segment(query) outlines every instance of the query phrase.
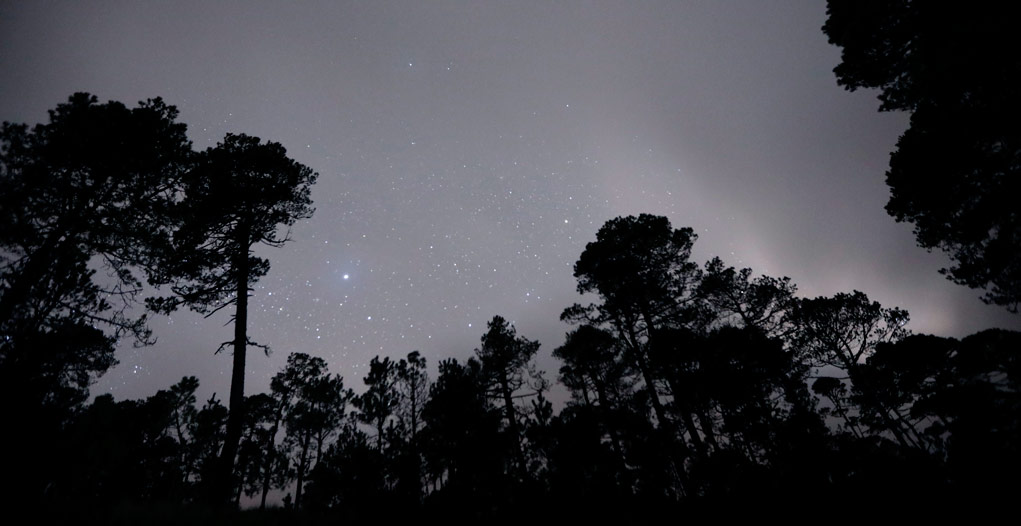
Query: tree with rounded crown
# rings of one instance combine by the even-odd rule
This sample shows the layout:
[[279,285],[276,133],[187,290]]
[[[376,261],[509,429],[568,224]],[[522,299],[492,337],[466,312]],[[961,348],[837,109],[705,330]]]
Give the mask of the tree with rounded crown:
[[268,347],[256,344],[249,338],[247,331],[248,296],[253,283],[269,271],[269,261],[254,255],[253,248],[260,243],[278,248],[290,240],[290,227],[298,220],[311,217],[314,210],[311,205],[310,190],[318,175],[313,170],[287,157],[285,148],[280,144],[245,135],[228,134],[222,142],[198,155],[193,168],[184,179],[184,197],[177,209],[179,222],[173,237],[173,250],[165,254],[162,265],[150,279],[157,284],[170,284],[174,296],[149,301],[150,308],[167,313],[182,304],[208,316],[228,306],[234,305],[234,338],[220,346],[219,351],[229,346],[233,348],[233,368],[229,401],[230,410],[219,475],[217,499],[228,503],[232,490],[232,473],[243,421],[244,377],[247,346],[258,346],[268,352]]
[[565,310],[561,317],[565,320],[610,327],[625,344],[628,356],[640,373],[660,426],[668,424],[648,355],[648,343],[657,329],[698,324],[695,291],[701,275],[698,265],[688,260],[697,236],[691,228],[674,229],[666,217],[642,214],[638,216],[619,217],[606,222],[598,232],[596,241],[587,244],[574,268],[578,293],[596,293],[602,301],[585,307],[577,304]]
[[21,501],[40,497],[65,461],[53,452],[62,450],[56,443],[57,432],[89,394],[89,384],[115,364],[115,344],[122,335],[132,337],[137,346],[152,342],[145,315],[135,315],[143,288],[137,268],[144,263],[151,247],[158,246],[168,229],[167,206],[192,153],[184,124],[176,122],[177,110],[155,97],[130,108],[117,101],[102,103],[89,93],[76,93],[50,111],[47,122],[33,126],[4,122],[0,129],[0,397],[21,400],[5,413],[5,421],[24,432],[7,434],[0,444],[6,451],[21,451],[6,469],[19,483],[11,498]]
[[[111,341],[124,334],[132,334],[139,343],[150,343],[144,318],[130,319],[126,312],[138,299],[143,284],[135,272],[171,224],[167,214],[180,178],[192,154],[185,125],[175,122],[178,111],[158,98],[142,102],[134,109],[113,101],[101,105],[95,96],[78,92],[49,112],[49,122],[31,127],[5,122],[0,129],[0,240],[0,359],[11,359],[20,340],[66,328],[92,332]],[[95,262],[101,264],[109,279],[97,279]]]

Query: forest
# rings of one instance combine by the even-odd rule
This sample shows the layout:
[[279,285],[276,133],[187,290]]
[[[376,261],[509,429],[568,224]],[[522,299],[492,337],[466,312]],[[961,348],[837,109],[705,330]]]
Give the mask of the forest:
[[[534,359],[541,346],[500,315],[493,315],[474,349],[432,365],[419,351],[375,356],[360,379],[331,374],[325,359],[296,351],[272,378],[269,392],[245,393],[246,358],[269,349],[249,336],[249,295],[270,267],[259,245],[284,249],[299,221],[312,216],[316,171],[293,160],[281,144],[233,133],[211,148],[195,150],[175,107],[156,97],[131,106],[78,92],[51,110],[44,124],[3,123],[0,138],[0,398],[7,402],[3,443],[9,500],[54,521],[121,523],[331,524],[340,521],[444,520],[649,522],[663,512],[690,518],[789,503],[793,507],[825,505],[1001,507],[1019,495],[1021,332],[992,328],[959,339],[911,332],[908,312],[853,291],[812,298],[800,296],[794,281],[732,266],[722,259],[692,260],[696,231],[649,213],[606,220],[573,264],[579,303],[565,305],[560,319],[573,327],[553,353],[559,370],[540,371]],[[857,8],[834,2],[824,32],[845,51],[837,82],[848,88],[878,88],[886,111],[912,111],[912,122],[891,159],[889,213],[914,224],[920,246],[946,251],[954,264],[943,272],[953,281],[983,291],[984,300],[1016,313],[1021,289],[1016,197],[1017,184],[1017,84],[990,80],[1019,74],[993,60],[960,55],[938,79],[921,63],[945,50],[934,33],[951,15],[935,8],[921,16],[879,3]],[[117,342],[152,343],[151,318],[180,310],[232,313],[233,338],[216,349],[233,357],[229,396],[198,400],[199,380],[190,375],[137,401],[89,392],[97,377],[115,366]],[[928,52],[891,61],[904,34]],[[548,395],[555,382],[571,396],[557,408]],[[954,162],[933,163],[933,151],[958,151]],[[1002,33],[988,30],[977,48],[997,44]]]

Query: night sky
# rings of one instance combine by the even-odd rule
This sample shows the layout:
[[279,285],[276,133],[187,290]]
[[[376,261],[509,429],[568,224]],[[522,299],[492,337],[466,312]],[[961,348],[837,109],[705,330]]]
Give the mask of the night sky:
[[[909,224],[898,224],[885,213],[887,157],[907,123],[906,114],[879,114],[874,92],[844,92],[831,72],[840,55],[824,36],[825,2],[322,2],[0,2],[0,120],[35,123],[76,90],[130,105],[157,95],[178,108],[197,150],[213,145],[230,131],[281,142],[293,158],[319,172],[313,219],[296,223],[288,246],[258,250],[271,261],[271,273],[255,285],[250,316],[250,337],[274,349],[269,358],[250,350],[246,393],[264,391],[291,351],[321,356],[358,391],[370,358],[422,350],[434,372],[439,359],[469,357],[493,314],[512,320],[521,335],[541,341],[540,366],[554,379],[557,366],[549,355],[570,328],[558,320],[561,310],[579,300],[571,266],[606,219],[645,212],[668,216],[675,227],[692,226],[699,235],[692,258],[701,263],[716,255],[735,266],[793,279],[804,297],[859,289],[884,305],[908,309],[913,331],[958,337],[989,327],[1021,328],[1019,317],[979,302],[979,292],[955,285],[936,273],[947,259],[916,247]],[[232,338],[226,311],[209,319],[181,312],[151,322],[158,344],[138,350],[125,341],[118,352],[119,365],[100,379],[93,393],[112,392],[117,399],[146,397],[190,374],[201,378],[200,397],[228,397],[230,354],[212,355],[219,343]]]

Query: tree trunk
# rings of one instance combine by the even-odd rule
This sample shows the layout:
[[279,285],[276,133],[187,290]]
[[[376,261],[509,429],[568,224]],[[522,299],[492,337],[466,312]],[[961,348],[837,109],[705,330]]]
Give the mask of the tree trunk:
[[[659,398],[658,391],[655,386],[647,357],[642,349],[636,348],[636,356],[638,359],[638,365],[645,381],[657,415],[661,427],[672,430],[672,423],[666,418],[664,409]],[[646,324],[647,346],[651,348],[652,344],[652,335],[655,329],[647,309],[642,307],[642,315]],[[632,340],[638,345],[637,333],[635,334],[633,328],[629,328]]]
[[231,382],[228,417],[225,441],[220,461],[221,465],[221,494],[223,502],[230,502],[234,480],[233,469],[242,431],[244,412],[244,381],[246,362],[247,338],[247,318],[249,270],[248,245],[249,234],[247,225],[241,224],[237,239],[238,247],[237,258],[234,263],[237,278],[236,285],[236,307],[234,324],[235,329],[232,377]]
[[715,436],[714,428],[712,420],[709,414],[704,409],[700,409],[697,414],[706,441],[714,450],[718,450],[719,446]]
[[667,380],[673,395],[673,402],[678,414],[681,418],[683,424],[689,435],[696,450],[703,456],[707,454],[707,448],[700,435],[692,417],[691,413],[685,403],[681,400],[679,395],[682,391],[677,379],[671,375],[671,378]]
[[[236,482],[236,490],[233,498],[235,505],[239,507],[241,498],[244,490],[246,473],[248,473],[250,464],[258,461],[252,459],[250,450],[240,450],[240,447],[237,462],[237,471],[241,474],[239,479]],[[244,436],[244,441],[249,444],[253,442],[254,428],[248,428],[248,434]]]
[[271,437],[267,445],[268,447],[263,464],[263,476],[260,509],[265,509],[265,506],[270,484],[275,459],[276,451],[275,439],[276,433],[276,426],[274,426]]
[[[679,493],[683,496],[686,492],[682,479],[684,475],[683,458],[690,456],[690,451],[686,442],[683,437],[679,437],[672,421],[668,419],[658,393],[649,364],[649,360],[639,342],[633,326],[629,325],[628,329],[629,335],[634,343],[636,361],[644,380],[658,419],[658,429],[665,437],[668,442],[676,443],[680,451],[681,459],[674,452],[672,447],[668,454],[673,473],[677,480]],[[652,336],[655,330],[651,317],[647,309],[642,307],[642,315],[646,323],[647,345],[650,349],[652,345]]]
[[311,438],[307,431],[303,438],[302,451],[299,460],[299,465],[297,475],[296,488],[294,504],[294,509],[298,510],[300,506],[301,502],[303,487],[305,472],[307,468],[308,459],[307,458],[309,445]]
[[175,409],[174,413],[175,427],[178,437],[178,442],[180,446],[181,454],[181,464],[183,472],[183,479],[182,481],[186,486],[190,480],[191,468],[190,453],[191,448],[184,436],[181,426],[179,409]]
[[[263,482],[260,509],[265,509],[265,505],[270,485],[273,469],[275,469],[275,463],[277,451],[276,446],[276,436],[279,431],[280,422],[282,421],[285,404],[285,399],[283,396],[277,410],[273,425],[271,429],[268,444],[268,450],[264,460]],[[288,391],[287,397],[290,396]]]
[[419,387],[418,381],[413,381],[410,391],[411,413],[411,434],[409,440],[409,453],[413,457],[414,469],[412,476],[414,477],[414,496],[417,503],[421,504],[423,491],[422,484],[422,462],[417,439],[418,423],[417,419],[418,405],[418,399],[417,395]]
[[[264,475],[263,484],[260,503],[260,511],[265,509],[268,492],[269,490],[270,476],[269,467]],[[272,457],[274,453],[270,452],[268,457]],[[267,462],[268,467],[273,465],[269,462]]]
[[244,485],[242,481],[238,481],[236,492],[233,498],[234,500],[234,504],[236,507],[240,507],[240,502],[244,488]]
[[265,509],[265,505],[269,489],[273,469],[275,468],[274,463],[275,463],[276,449],[275,439],[277,432],[277,423],[271,430],[270,437],[267,446],[268,450],[266,451],[265,458],[263,462],[263,474],[261,498],[260,505],[260,509]]
[[650,370],[642,351],[635,348],[634,353],[635,362],[641,374],[645,384],[645,388],[652,404],[658,421],[657,428],[662,429],[671,429],[670,423],[667,418]]
[[[618,461],[618,468],[622,476],[626,475],[627,471],[626,461],[624,451],[620,441],[619,434],[615,424],[612,420],[611,408],[605,391],[605,387],[599,382],[595,382],[596,393],[599,404],[599,410],[611,439],[611,444]],[[586,391],[586,402],[588,396]],[[628,487],[629,493],[632,489]]]
[[412,386],[410,390],[411,406],[411,438],[413,441],[417,434],[418,426],[418,407],[417,392],[419,387],[418,382],[412,382]]
[[679,407],[683,424],[689,435],[697,451],[704,456],[707,455],[707,448],[701,437],[690,412]]
[[593,406],[588,390],[587,383],[583,380],[580,386],[586,408],[591,408]]
[[514,448],[515,461],[518,465],[519,470],[524,473],[525,469],[525,465],[523,453],[521,450],[520,437],[513,402],[512,392],[505,376],[502,376],[500,380],[501,388],[505,406],[505,415],[508,420],[508,430],[512,437]]

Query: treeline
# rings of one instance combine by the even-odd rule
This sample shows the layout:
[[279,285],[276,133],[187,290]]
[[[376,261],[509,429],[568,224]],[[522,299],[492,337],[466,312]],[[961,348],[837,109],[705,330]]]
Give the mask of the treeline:
[[[0,132],[0,399],[13,401],[4,418],[21,432],[5,434],[0,445],[11,457],[7,468],[19,482],[12,491],[13,499],[34,502],[56,491],[53,472],[67,469],[70,461],[56,454],[66,448],[68,426],[88,396],[88,384],[115,364],[114,350],[119,339],[130,338],[139,346],[154,342],[146,321],[149,313],[169,313],[184,306],[208,316],[233,307],[234,338],[220,346],[234,355],[226,425],[214,473],[215,501],[231,502],[234,467],[244,423],[243,401],[246,354],[249,346],[269,350],[248,336],[248,299],[253,284],[270,270],[268,260],[253,255],[255,245],[281,246],[290,239],[290,226],[313,213],[309,191],[318,174],[288,157],[283,145],[242,134],[228,134],[215,146],[196,152],[175,109],[158,98],[144,101],[132,109],[118,102],[101,103],[92,95],[78,92],[49,112],[48,122],[33,126],[4,122]],[[137,483],[131,477],[107,481],[106,485]],[[163,290],[164,296],[145,297],[153,289]]]
[[[608,221],[574,266],[580,293],[592,293],[599,302],[566,308],[562,318],[577,325],[553,354],[561,363],[557,377],[573,397],[558,414],[546,398],[549,383],[533,364],[539,344],[521,336],[501,316],[494,317],[471,358],[440,361],[435,380],[429,378],[425,359],[415,351],[398,360],[380,356],[372,360],[358,396],[319,358],[295,352],[272,380],[270,392],[245,397],[242,439],[235,467],[234,502],[246,495],[262,506],[270,490],[286,491],[285,505],[311,516],[368,520],[382,513],[458,513],[469,518],[520,516],[526,510],[625,520],[666,506],[681,510],[723,503],[804,502],[835,498],[895,503],[921,498],[959,505],[1016,494],[1019,462],[1019,333],[991,329],[960,340],[908,333],[906,312],[881,306],[860,292],[810,299],[798,298],[792,282],[728,267],[717,258],[700,267],[688,259],[696,237],[689,228],[673,229],[666,218],[644,215]],[[223,443],[228,410],[217,400],[196,401],[197,380],[191,377],[145,400],[116,402],[107,394],[78,410],[68,423],[63,447],[75,452],[52,480],[52,498],[112,504],[121,501],[201,502]]]
[[[269,261],[253,256],[254,244],[284,245],[291,225],[312,213],[309,189],[317,174],[288,158],[281,145],[233,134],[214,147],[194,152],[174,109],[156,98],[132,108],[79,93],[50,113],[50,122],[33,127],[4,123],[0,141],[0,400],[5,401],[5,431],[0,436],[11,500],[33,509],[109,518],[121,508],[233,510],[246,496],[262,506],[272,491],[286,493],[285,506],[307,519],[370,519],[401,513],[472,519],[522,517],[554,509],[570,517],[634,521],[663,508],[690,511],[713,503],[903,501],[921,496],[956,504],[1017,494],[1020,333],[992,329],[960,340],[908,333],[906,311],[883,307],[859,291],[811,299],[799,297],[790,279],[761,276],[714,259],[702,265],[690,260],[695,233],[652,215],[620,217],[605,223],[574,265],[578,292],[595,302],[567,307],[560,318],[575,327],[552,355],[562,363],[554,376],[573,396],[558,414],[546,397],[552,381],[533,363],[540,344],[519,335],[505,319],[494,316],[472,357],[440,362],[433,380],[420,354],[372,359],[359,396],[319,358],[293,353],[266,393],[243,397],[246,350],[257,345],[247,332],[247,300],[252,284],[269,270]],[[117,338],[132,336],[139,345],[152,341],[144,316],[133,317],[141,306],[162,314],[184,305],[208,315],[233,306],[234,338],[219,347],[234,354],[229,399],[196,400],[198,381],[191,377],[144,400],[89,399],[89,384],[114,365]],[[170,294],[143,299],[146,284]]]

